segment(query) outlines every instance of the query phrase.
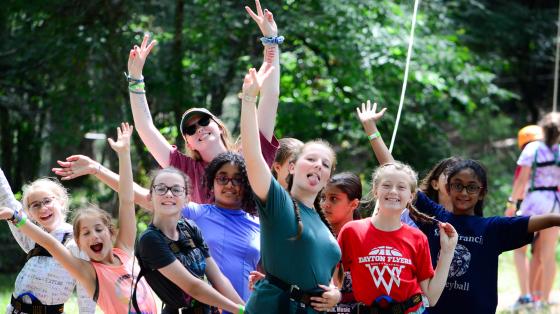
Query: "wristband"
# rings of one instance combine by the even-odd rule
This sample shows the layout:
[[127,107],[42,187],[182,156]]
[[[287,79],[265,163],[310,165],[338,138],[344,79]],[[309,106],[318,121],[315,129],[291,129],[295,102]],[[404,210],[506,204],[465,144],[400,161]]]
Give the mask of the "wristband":
[[377,131],[368,136],[368,138],[370,141],[375,139],[381,136],[379,131]]
[[144,90],[145,84],[142,82],[131,82],[129,85],[129,92],[136,94],[145,94],[145,88]]
[[238,314],[244,314],[245,308],[243,305],[239,305],[239,309]]
[[15,224],[16,229],[17,228],[20,228],[22,226],[26,223],[27,217],[23,212],[22,215],[22,216],[20,221]]
[[268,45],[281,44],[284,42],[284,38],[283,36],[265,37],[264,36],[260,38],[260,39],[263,45]]

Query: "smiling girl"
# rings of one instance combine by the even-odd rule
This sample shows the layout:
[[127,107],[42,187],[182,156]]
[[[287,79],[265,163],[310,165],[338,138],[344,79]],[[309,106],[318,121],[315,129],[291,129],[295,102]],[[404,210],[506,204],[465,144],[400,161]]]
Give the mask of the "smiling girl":
[[[524,246],[533,240],[533,232],[560,225],[560,214],[535,215],[530,217],[483,217],[484,199],[488,192],[487,170],[476,160],[465,159],[452,165],[448,171],[446,189],[452,205],[451,211],[434,202],[423,193],[417,193],[415,205],[418,210],[440,221],[452,224],[457,230],[459,237],[446,286],[436,306],[428,308],[428,313],[477,313],[486,314],[495,313],[497,305],[497,292],[498,258],[501,253]],[[439,231],[429,224],[420,223],[419,227],[428,238],[432,255],[432,264],[436,263],[436,254],[440,250]],[[372,147],[380,164],[390,163],[394,160],[389,151],[378,135],[370,140],[377,142]],[[378,118],[367,121],[371,127],[375,127],[376,120],[382,117],[384,110],[376,114],[374,105],[369,111]]]
[[[30,314],[39,307],[43,314],[53,312],[64,313],[64,304],[70,297],[75,286],[77,288],[78,302],[80,313],[95,313],[95,304],[80,285],[76,285],[76,280],[41,246],[20,230],[17,226],[10,222],[8,224],[14,238],[27,255],[27,260],[24,266],[16,278],[14,290],[12,294],[10,303],[6,310],[6,314],[23,313]],[[79,251],[73,238],[72,226],[66,222],[66,213],[68,209],[69,197],[66,189],[56,180],[45,178],[36,180],[23,188],[22,204],[17,201],[1,169],[0,170],[0,206],[10,207],[19,212],[23,210],[27,213],[30,223],[35,223],[71,251],[73,255],[85,258]]]
[[[164,303],[163,314],[194,313],[216,313],[216,309],[211,309],[208,305],[215,306],[234,313],[243,312],[243,301],[235,291],[230,282],[222,273],[210,255],[209,250],[198,227],[190,221],[181,218],[181,210],[189,201],[189,180],[182,172],[174,168],[170,167],[155,172],[150,187],[150,200],[153,205],[153,218],[152,222],[139,238],[137,252],[140,264],[148,282]],[[204,281],[205,275],[212,286]]]
[[[108,213],[97,208],[88,208],[80,210],[76,213],[73,223],[74,237],[79,247],[91,260],[87,261],[74,257],[69,250],[53,237],[33,224],[26,222],[27,218],[25,213],[10,208],[2,207],[0,211],[0,219],[11,220],[21,231],[48,251],[85,289],[87,293],[99,306],[106,313],[130,313],[130,299],[132,282],[134,281],[133,264],[134,259],[132,255],[136,233],[136,220],[133,201],[132,180],[132,171],[130,157],[130,136],[133,128],[124,122],[118,130],[118,139],[116,143],[110,138],[109,143],[119,156],[119,171],[121,178],[119,189],[119,217],[120,229],[116,232]],[[157,314],[157,308],[150,289],[144,281],[140,281],[139,288],[141,301],[141,313],[148,314]]]

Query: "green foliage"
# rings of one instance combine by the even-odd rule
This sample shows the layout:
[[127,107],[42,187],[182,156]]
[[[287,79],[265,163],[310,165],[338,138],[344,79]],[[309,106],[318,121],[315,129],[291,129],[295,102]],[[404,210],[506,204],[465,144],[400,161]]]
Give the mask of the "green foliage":
[[[235,134],[239,131],[239,105],[236,99],[246,68],[260,65],[262,54],[259,31],[238,1],[175,0],[151,1],[72,2],[8,1],[0,12],[0,74],[0,163],[16,191],[25,182],[48,173],[57,160],[79,152],[92,157],[117,170],[117,159],[107,145],[84,138],[86,131],[114,136],[114,128],[120,121],[132,121],[123,73],[130,48],[149,30],[159,42],[148,59],[144,72],[153,122],[171,144],[183,145],[177,127],[182,112],[193,106],[206,107],[222,118]],[[481,159],[490,171],[490,192],[486,214],[499,214],[508,191],[517,151],[495,147],[494,142],[515,136],[517,128],[528,122],[535,122],[543,108],[549,108],[555,30],[556,4],[549,0],[530,6],[524,1],[450,1],[434,0],[420,4],[409,79],[394,151],[395,157],[414,166],[422,174],[438,160],[452,154]],[[277,137],[289,136],[303,139],[324,138],[333,144],[338,154],[338,170],[354,170],[367,179],[376,164],[354,110],[369,98],[389,109],[379,126],[384,140],[389,143],[393,132],[400,98],[413,8],[411,1],[335,0],[284,1],[272,0],[263,2],[274,14],[281,34],[286,37],[281,57],[281,91],[276,130]],[[74,194],[73,208],[93,202],[112,212],[116,207],[116,194],[90,178],[80,178],[66,183]],[[139,138],[135,135],[133,157],[135,180],[145,186],[148,172],[157,165]],[[140,230],[149,222],[149,216],[143,215]],[[243,1],[247,5],[254,7],[253,1]]]

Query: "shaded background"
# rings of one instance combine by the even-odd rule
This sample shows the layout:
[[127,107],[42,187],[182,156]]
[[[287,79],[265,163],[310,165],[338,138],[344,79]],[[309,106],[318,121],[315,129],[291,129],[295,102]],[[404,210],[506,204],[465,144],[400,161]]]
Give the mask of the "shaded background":
[[[155,124],[171,142],[183,147],[177,128],[182,113],[191,106],[207,107],[226,122],[235,135],[239,133],[239,103],[236,97],[247,69],[263,62],[258,28],[243,9],[244,5],[255,6],[251,1],[162,0],[158,1],[4,1],[0,10],[0,164],[15,191],[19,191],[24,183],[41,176],[49,176],[57,160],[78,153],[90,156],[112,169],[118,169],[116,156],[104,141],[92,139],[87,133],[115,136],[115,127],[122,121],[132,121],[124,72],[129,50],[147,30],[159,41],[144,69],[148,101]],[[552,96],[557,10],[557,1],[454,1],[432,0],[420,4],[408,89],[394,152],[396,158],[411,164],[422,174],[438,160],[453,154],[482,160],[489,169],[490,191],[484,215],[500,215],[510,191],[513,170],[518,153],[515,138],[519,128],[537,121],[552,108]],[[323,137],[335,146],[339,157],[338,171],[348,170],[360,173],[365,185],[376,162],[355,114],[355,107],[368,98],[390,108],[379,127],[387,143],[393,130],[403,76],[414,1],[364,0],[287,0],[283,1],[263,0],[263,5],[274,13],[280,32],[287,39],[282,46],[281,96],[276,131],[276,137],[290,136],[305,140]],[[91,178],[83,177],[64,184],[72,190],[74,208],[91,201],[112,212],[116,207],[116,195]],[[10,235],[5,223],[0,225],[0,272],[12,272],[20,267],[23,255]],[[146,184],[146,173],[157,165],[139,138],[135,135],[133,149],[134,176],[137,182]]]

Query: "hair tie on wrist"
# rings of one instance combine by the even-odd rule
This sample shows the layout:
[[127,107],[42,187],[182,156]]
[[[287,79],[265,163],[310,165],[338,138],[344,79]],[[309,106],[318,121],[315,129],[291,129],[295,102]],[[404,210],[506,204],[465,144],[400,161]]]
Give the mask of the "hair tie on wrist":
[[284,41],[284,36],[280,36],[264,37],[264,36],[260,38],[260,39],[263,45],[267,45],[282,44]]

